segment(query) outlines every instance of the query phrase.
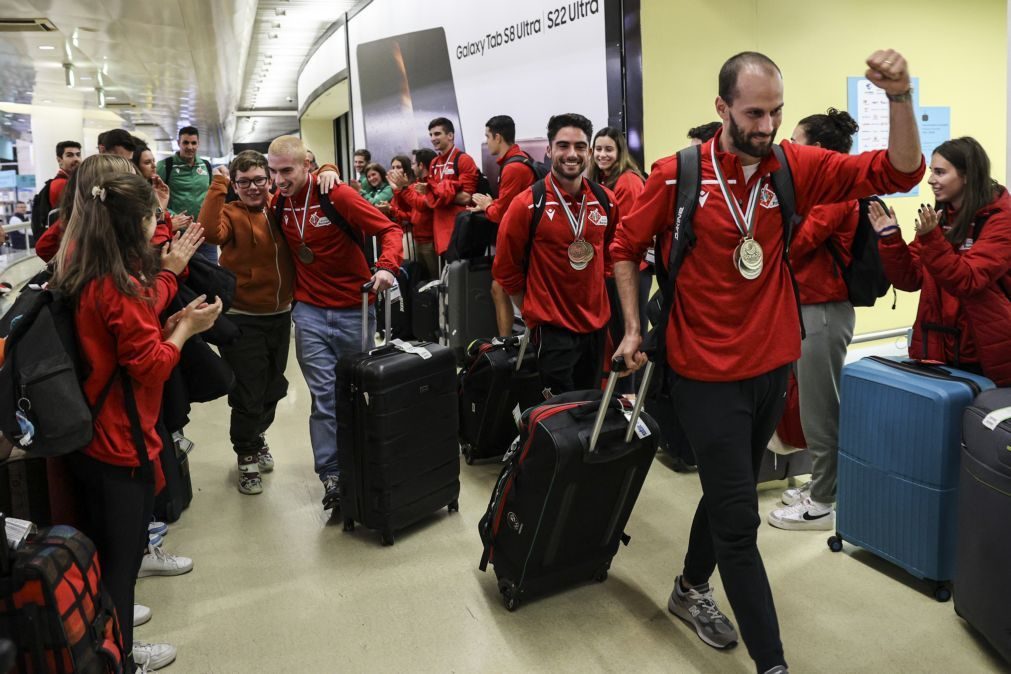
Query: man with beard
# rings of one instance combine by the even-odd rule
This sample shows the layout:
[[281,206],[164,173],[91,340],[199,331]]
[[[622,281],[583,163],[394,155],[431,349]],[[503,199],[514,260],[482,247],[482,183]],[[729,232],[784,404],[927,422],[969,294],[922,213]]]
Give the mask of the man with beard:
[[[604,281],[610,262],[608,250],[620,215],[613,192],[582,177],[589,159],[592,123],[580,114],[563,114],[552,117],[547,126],[552,171],[545,179],[519,193],[510,204],[499,226],[493,276],[521,311],[538,351],[538,366],[546,397],[564,392],[598,387],[604,354],[605,329],[611,314]],[[543,199],[535,199],[535,190],[542,189]]]
[[[714,138],[700,145],[702,187],[692,220],[696,243],[683,257],[665,333],[665,359],[673,408],[697,457],[703,495],[694,519],[683,570],[668,601],[669,611],[690,623],[704,642],[716,648],[727,648],[739,640],[733,625],[715,604],[709,580],[717,565],[727,594],[758,672],[787,672],[772,594],[757,546],[758,511],[756,481],[761,457],[783,412],[788,369],[799,356],[801,331],[797,301],[784,253],[784,228],[779,199],[770,182],[771,174],[782,166],[773,152],[773,142],[782,118],[783,84],[779,68],[763,54],[748,52],[731,57],[721,69],[716,109],[724,125]],[[796,212],[802,216],[815,205],[907,190],[919,183],[924,171],[906,61],[900,54],[886,49],[869,57],[867,78],[886,92],[890,101],[889,149],[849,156],[815,147],[783,143],[782,149],[794,182]],[[617,352],[633,371],[643,365],[638,306],[638,262],[655,235],[660,237],[658,248],[669,262],[672,239],[685,234],[682,222],[671,236],[677,202],[677,156],[658,160],[633,211],[622,220],[611,249],[625,318],[625,337]]]

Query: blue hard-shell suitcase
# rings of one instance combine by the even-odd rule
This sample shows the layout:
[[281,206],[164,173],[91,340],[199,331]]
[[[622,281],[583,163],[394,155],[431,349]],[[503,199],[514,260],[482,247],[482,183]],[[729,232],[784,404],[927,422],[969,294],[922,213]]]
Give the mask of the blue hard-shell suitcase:
[[916,577],[938,582],[934,597],[943,602],[952,596],[945,582],[954,578],[957,501],[963,411],[981,391],[994,388],[994,384],[982,376],[933,364],[872,356],[843,367],[841,390],[837,508],[837,533],[827,541],[832,551],[840,551],[844,539],[902,567]]

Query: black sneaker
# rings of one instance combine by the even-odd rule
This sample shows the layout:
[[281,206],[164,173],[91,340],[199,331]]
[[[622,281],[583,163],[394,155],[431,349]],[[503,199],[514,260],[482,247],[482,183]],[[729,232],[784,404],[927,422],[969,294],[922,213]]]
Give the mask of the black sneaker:
[[328,476],[323,482],[325,493],[322,502],[324,510],[339,509],[341,496],[339,476]]
[[692,587],[685,591],[681,590],[681,576],[675,579],[675,587],[671,594],[668,604],[669,611],[692,625],[695,629],[700,639],[714,648],[723,649],[733,646],[738,642],[738,635],[731,621],[719,610],[714,601],[712,589],[708,583]]

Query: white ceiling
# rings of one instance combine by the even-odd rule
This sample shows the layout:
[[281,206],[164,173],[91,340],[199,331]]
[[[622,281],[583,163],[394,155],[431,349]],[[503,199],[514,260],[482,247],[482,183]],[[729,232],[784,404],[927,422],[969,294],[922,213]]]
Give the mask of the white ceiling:
[[[104,88],[107,110],[114,110],[125,119],[127,128],[137,126],[155,139],[174,140],[178,127],[191,123],[201,130],[202,152],[217,157],[229,153],[233,142],[258,142],[297,128],[295,96],[298,70],[313,44],[326,28],[357,3],[351,0],[0,0],[0,19],[46,17],[58,28],[56,33],[0,33],[0,102],[98,109],[97,86]],[[23,114],[4,119],[12,124],[0,126],[0,134],[28,139],[30,124]],[[67,88],[64,63],[74,64],[75,87]],[[272,116],[255,117],[259,110],[271,110]],[[235,117],[237,109],[254,116]]]

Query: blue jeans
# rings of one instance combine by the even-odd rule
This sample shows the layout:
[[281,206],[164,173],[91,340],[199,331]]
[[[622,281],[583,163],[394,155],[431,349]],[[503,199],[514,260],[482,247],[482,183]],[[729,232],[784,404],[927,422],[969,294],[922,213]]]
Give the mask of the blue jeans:
[[[362,317],[360,308],[326,309],[298,302],[291,313],[295,325],[296,357],[311,394],[312,404],[309,427],[316,471],[322,481],[339,474],[337,443],[336,403],[338,358],[361,352]],[[370,349],[374,347],[376,318],[374,307],[370,307],[366,346]]]

